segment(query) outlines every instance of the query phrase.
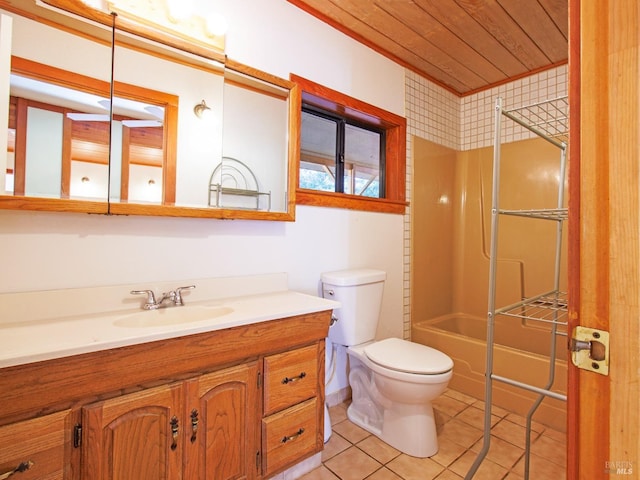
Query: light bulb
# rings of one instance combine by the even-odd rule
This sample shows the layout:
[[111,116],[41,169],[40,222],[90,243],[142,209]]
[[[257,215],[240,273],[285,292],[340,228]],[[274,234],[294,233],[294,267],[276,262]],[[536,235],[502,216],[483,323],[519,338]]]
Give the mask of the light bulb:
[[166,0],[169,15],[173,20],[177,21],[181,21],[190,18],[194,13],[194,0]]
[[217,13],[209,13],[206,18],[206,26],[209,33],[215,36],[220,36],[225,35],[228,27],[228,23],[225,17]]
[[89,7],[97,10],[104,11],[106,10],[103,0],[81,0],[82,2],[83,3]]

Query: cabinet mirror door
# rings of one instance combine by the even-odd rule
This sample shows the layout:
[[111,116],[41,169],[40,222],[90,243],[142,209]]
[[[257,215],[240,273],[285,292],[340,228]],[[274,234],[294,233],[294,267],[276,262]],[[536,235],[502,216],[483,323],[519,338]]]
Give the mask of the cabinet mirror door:
[[290,114],[295,102],[295,84],[228,60],[225,70],[222,157],[221,162],[211,174],[209,206],[249,210],[265,214],[293,214],[293,206],[290,202],[289,174],[292,170],[288,160],[295,156],[295,133],[291,134],[290,129]]
[[222,156],[222,131],[224,64],[218,61],[198,56],[131,35],[120,29],[116,18],[114,62],[113,116],[111,134],[111,186],[109,197],[112,213],[173,214],[167,207],[206,208],[208,204],[207,182],[211,172]]
[[295,84],[227,59],[223,63],[136,37],[118,28],[117,18],[114,57],[114,112],[111,134],[111,188],[109,198],[111,213],[246,219],[293,220],[293,191],[289,177],[297,143],[295,107]]
[[0,144],[7,154],[0,156],[1,194],[0,207],[82,211],[106,214],[108,193],[109,107],[111,75],[110,66],[111,50],[109,29],[98,25],[82,25],[82,29],[76,29],[78,22],[71,22],[69,27],[63,31],[14,12],[2,12],[0,50],[1,64],[6,66],[1,72],[0,113],[7,127]]

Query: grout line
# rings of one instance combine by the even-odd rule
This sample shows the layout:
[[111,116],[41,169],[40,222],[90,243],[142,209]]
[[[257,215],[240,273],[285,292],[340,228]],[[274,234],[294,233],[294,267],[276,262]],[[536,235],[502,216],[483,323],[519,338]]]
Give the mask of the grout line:
[[[374,436],[370,434],[360,439],[355,443],[334,431],[333,435],[339,437],[347,443],[347,448],[322,461],[322,465],[334,475],[339,478],[337,473],[324,464],[353,447],[381,465],[362,480],[369,479],[382,469],[386,469],[392,472],[400,479],[405,480],[400,474],[386,466],[403,454],[401,452],[384,462],[376,458],[358,446],[365,440]],[[484,402],[462,394],[448,395],[449,390],[442,395],[466,405],[452,417],[435,407],[434,408],[440,417],[444,418],[443,426],[452,420],[456,419],[471,427],[478,429],[477,425],[468,422],[460,415],[472,408],[483,410]],[[509,444],[522,451],[513,462],[510,468],[494,461],[490,462],[507,471],[499,478],[503,480],[513,473],[520,479],[520,470],[518,466],[523,461],[525,448],[495,434],[491,433],[494,438]],[[434,460],[443,470],[432,480],[436,480],[446,474],[459,475],[449,468],[470,451],[475,456],[477,452],[471,450],[477,441],[466,447],[458,445],[464,450],[446,465]],[[540,428],[541,431],[532,430],[532,448],[542,436],[556,443],[560,444],[556,437],[544,434],[547,430],[556,433],[562,433],[538,423],[535,428]],[[517,415],[505,410],[503,414],[495,414],[498,418],[497,422],[492,426],[492,430],[503,422],[505,427],[516,428],[524,431],[525,427],[509,419],[509,415]],[[562,467],[556,460],[546,459],[550,463]],[[349,422],[348,417],[332,425],[334,426],[344,422]],[[532,455],[542,458],[533,451]],[[467,403],[462,399],[468,399]]]

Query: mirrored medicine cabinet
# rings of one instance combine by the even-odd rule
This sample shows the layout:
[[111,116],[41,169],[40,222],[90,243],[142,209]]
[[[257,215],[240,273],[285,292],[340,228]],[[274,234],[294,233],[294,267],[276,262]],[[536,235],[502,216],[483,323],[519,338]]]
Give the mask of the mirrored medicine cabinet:
[[[11,65],[1,75],[8,80],[4,91],[0,80],[0,118],[7,118],[6,146],[0,134],[0,148],[6,148],[6,161],[1,161],[0,208],[114,214],[274,220],[294,220],[295,162],[298,152],[300,95],[296,84],[226,58],[223,52],[140,25],[121,15],[111,15],[87,8],[80,0],[14,1],[0,0],[0,10],[11,19],[8,28],[5,17],[0,25],[0,65]],[[1,34],[9,28],[11,36]]]

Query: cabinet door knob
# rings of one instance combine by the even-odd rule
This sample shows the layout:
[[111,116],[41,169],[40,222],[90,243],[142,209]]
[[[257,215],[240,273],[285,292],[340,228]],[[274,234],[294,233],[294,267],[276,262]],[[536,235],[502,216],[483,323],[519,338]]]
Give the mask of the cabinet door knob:
[[306,377],[306,372],[301,372],[298,376],[290,377],[286,377],[282,380],[281,384],[286,384],[298,381]]
[[29,460],[30,461],[22,462],[14,469],[4,473],[0,473],[0,480],[4,480],[8,479],[17,473],[21,473],[26,471],[30,469],[34,464],[34,462]]
[[177,448],[177,443],[179,432],[179,421],[177,417],[173,416],[171,419],[170,423],[172,439],[172,443],[170,448],[175,451]]
[[199,416],[197,409],[193,409],[191,412],[190,419],[191,417],[192,434],[190,439],[191,443],[195,442],[197,438],[197,434],[199,421],[198,414]]

